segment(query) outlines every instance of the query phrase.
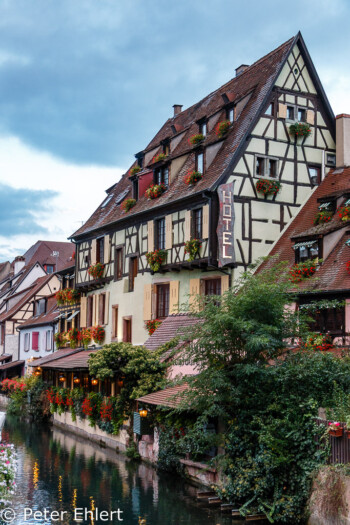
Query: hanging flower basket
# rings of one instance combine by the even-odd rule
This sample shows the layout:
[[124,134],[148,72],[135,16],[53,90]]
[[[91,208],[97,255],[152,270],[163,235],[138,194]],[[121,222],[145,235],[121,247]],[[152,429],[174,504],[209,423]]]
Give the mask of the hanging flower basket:
[[151,270],[154,272],[160,271],[159,270],[162,264],[166,261],[167,255],[167,251],[165,250],[154,250],[156,251],[148,252],[146,254],[146,258]]
[[136,199],[130,198],[124,200],[121,205],[121,209],[126,213],[132,208],[136,205]]
[[166,190],[167,189],[164,183],[160,183],[162,184],[153,184],[146,190],[145,194],[149,200],[152,200],[160,197]]
[[193,185],[203,178],[203,174],[201,172],[197,171],[189,171],[184,180],[187,185]]
[[220,122],[216,125],[215,131],[216,135],[220,138],[223,138],[228,132],[231,125],[231,123],[229,120],[225,120]]
[[303,280],[312,276],[316,272],[317,266],[320,261],[316,262],[315,260],[308,260],[303,262],[296,264],[291,268],[290,272],[290,280],[295,283]]
[[346,222],[350,220],[350,206],[343,206],[338,209],[338,215],[340,219],[344,222]]
[[271,180],[267,179],[259,179],[256,183],[256,189],[258,193],[261,193],[265,195],[276,195],[279,191],[281,187],[281,183],[278,181]]
[[296,122],[289,127],[289,133],[291,136],[295,136],[296,138],[303,137],[307,137],[311,134],[311,130],[309,125],[305,123],[300,123]]
[[332,422],[334,423],[329,423],[328,430],[329,435],[333,436],[334,437],[342,437],[343,433],[343,427],[341,427],[339,422]]
[[96,343],[101,344],[105,338],[105,331],[103,327],[99,326],[91,328],[91,332],[92,338]]
[[313,222],[314,225],[323,224],[328,222],[332,219],[333,215],[333,212],[329,211],[321,211],[317,213]]
[[167,157],[168,156],[164,153],[160,153],[156,155],[152,158],[152,164],[153,164],[164,161]]
[[150,320],[145,323],[145,326],[148,331],[149,335],[152,335],[155,331],[162,323],[162,321],[158,319],[154,319],[156,320]]
[[129,176],[133,176],[137,174],[137,173],[141,171],[141,167],[137,165],[137,166],[134,167],[130,169],[129,174]]
[[188,140],[189,144],[193,146],[193,145],[197,145],[204,141],[205,137],[202,133],[198,133],[191,136]]
[[192,239],[186,242],[185,243],[185,248],[184,252],[189,255],[188,259],[189,261],[193,261],[201,248],[201,244],[200,240],[196,239]]
[[91,265],[88,269],[88,271],[89,275],[93,277],[93,279],[98,279],[102,278],[104,271],[105,266],[101,263],[97,263],[93,265]]

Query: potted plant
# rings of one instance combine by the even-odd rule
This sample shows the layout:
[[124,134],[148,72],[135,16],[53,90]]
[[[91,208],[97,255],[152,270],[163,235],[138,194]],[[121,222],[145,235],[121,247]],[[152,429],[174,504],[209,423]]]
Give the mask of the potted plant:
[[152,200],[157,198],[161,196],[166,190],[167,189],[164,183],[160,183],[162,184],[153,184],[146,190],[145,194],[149,200]]
[[202,133],[198,133],[193,135],[188,139],[189,144],[193,146],[193,145],[197,145],[204,141],[205,137]]
[[88,271],[89,275],[93,277],[93,279],[98,279],[102,278],[105,266],[101,263],[99,263],[99,262],[95,264],[90,266],[88,269]]
[[75,328],[71,328],[68,332],[68,338],[70,342],[70,346],[72,349],[76,348],[80,339],[80,332]]
[[65,346],[66,342],[67,342],[66,337],[64,332],[56,332],[54,335],[54,340],[58,349],[59,349]]
[[136,199],[130,198],[128,198],[123,201],[121,205],[121,209],[126,213],[132,208],[136,205]]
[[148,331],[149,335],[152,335],[155,331],[162,323],[162,321],[158,319],[156,319],[152,320],[146,321],[145,326]]
[[101,344],[103,341],[105,337],[105,331],[103,327],[99,326],[95,327],[94,326],[91,330],[91,334],[93,339],[96,343]]
[[297,122],[289,126],[289,133],[291,136],[295,136],[296,138],[303,137],[307,137],[311,134],[311,130],[309,125],[305,123],[301,123]]
[[343,427],[341,427],[339,422],[329,422],[328,430],[328,434],[334,437],[342,437],[343,433]]
[[333,342],[332,341],[329,335],[317,334],[316,335],[312,335],[307,338],[305,344],[301,347],[306,350],[319,351],[328,351],[334,348]]
[[65,304],[65,291],[63,290],[59,290],[56,294],[55,296],[57,304],[58,305],[60,306]]
[[141,167],[137,165],[132,168],[131,168],[129,172],[129,176],[133,176],[137,174],[140,170],[141,172]]
[[192,239],[190,240],[185,242],[185,248],[184,252],[189,255],[188,260],[192,262],[195,258],[198,253],[199,255],[199,251],[201,247],[201,241],[198,239]]
[[160,153],[156,155],[152,158],[152,164],[164,161],[167,157],[168,156],[164,153]]
[[167,255],[167,251],[165,250],[154,250],[156,251],[148,252],[146,254],[146,258],[151,270],[155,272],[159,271],[160,268],[163,263],[166,259]]
[[333,216],[333,212],[329,211],[319,211],[316,215],[314,219],[313,224],[316,225],[325,223],[329,222],[332,218]]
[[224,121],[220,121],[216,126],[215,131],[216,135],[220,138],[223,138],[228,132],[231,125],[231,122],[228,120],[222,120]]
[[317,268],[318,264],[322,262],[322,260],[308,260],[301,262],[294,265],[289,272],[291,276],[290,280],[293,282],[298,282],[310,277],[315,273]]
[[338,209],[338,215],[340,219],[344,222],[346,222],[350,220],[350,207],[348,204],[347,206],[343,206]]
[[276,181],[268,179],[259,179],[256,183],[256,189],[258,193],[261,193],[265,195],[276,195],[279,191],[281,187],[281,183],[278,181]]
[[203,174],[201,172],[192,170],[194,171],[189,171],[184,180],[187,185],[193,185],[203,178]]
[[85,328],[81,330],[80,334],[80,338],[85,349],[86,351],[88,347],[88,346],[92,339],[92,336],[91,331],[89,328]]

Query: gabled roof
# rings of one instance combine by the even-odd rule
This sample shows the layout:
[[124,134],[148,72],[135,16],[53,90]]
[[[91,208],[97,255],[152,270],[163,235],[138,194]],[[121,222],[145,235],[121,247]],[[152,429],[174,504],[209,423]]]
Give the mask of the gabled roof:
[[59,312],[55,295],[47,297],[47,311],[39,316],[34,316],[29,319],[23,323],[18,327],[19,329],[28,328],[34,326],[38,326],[42,325],[51,324],[58,318]]
[[61,370],[73,370],[88,369],[88,361],[91,355],[96,353],[99,350],[82,350],[65,356],[60,359],[44,363],[40,365],[44,368],[56,369]]
[[328,234],[338,231],[339,238],[331,252],[313,276],[294,286],[296,290],[313,292],[320,291],[330,292],[350,289],[350,276],[346,269],[346,263],[350,258],[350,247],[344,243],[350,238],[350,224],[341,221],[336,213],[331,221],[317,226],[313,226],[313,221],[319,209],[320,202],[324,201],[333,196],[341,197],[343,195],[350,193],[350,167],[331,170],[299,211],[272,249],[269,255],[275,258],[263,264],[261,268],[269,266],[277,261],[287,261],[291,267],[295,262],[295,255],[294,244],[302,239],[304,240],[324,237]]
[[[42,265],[57,265],[56,270],[60,270],[68,266],[72,265],[73,255],[75,248],[73,244],[68,242],[46,241],[39,240],[34,245],[30,247],[24,255],[26,266],[39,262]],[[53,255],[54,252],[58,252],[58,257]]]
[[198,318],[186,314],[169,315],[148,339],[144,342],[144,346],[150,350],[155,350],[164,344],[170,341],[177,336],[185,335],[186,331],[186,328],[193,326],[199,322]]
[[77,349],[65,348],[63,349],[57,350],[50,354],[46,356],[39,359],[36,359],[28,363],[29,366],[34,367],[40,366],[54,361],[59,360],[64,357],[77,353],[81,351],[81,349]]
[[[132,187],[129,171],[117,183],[107,190],[109,195],[82,227],[73,234],[72,238],[77,239],[99,229],[103,230],[106,226],[153,209],[167,206],[171,203],[201,194],[206,190],[212,191],[232,170],[238,160],[247,138],[267,102],[275,82],[293,46],[297,44],[301,47],[315,83],[323,99],[329,120],[334,117],[300,33],[250,66],[239,75],[189,108],[169,119],[166,122],[144,150],[145,153],[150,152],[157,153],[163,140],[177,136],[180,140],[168,157],[170,161],[178,157],[188,154],[186,161],[165,193],[157,199],[149,200],[144,195],[140,195],[136,205],[126,214],[116,202],[120,198],[132,198]],[[218,139],[215,132],[215,125],[207,134],[204,145],[217,144],[217,151],[212,162],[206,169],[204,177],[193,187],[185,184],[184,178],[189,171],[195,169],[195,150],[188,142],[189,137],[198,132],[198,121],[204,117],[208,118],[216,115],[216,122],[226,119],[224,98],[235,104],[246,97],[246,103],[240,114],[231,127],[225,139]],[[154,167],[149,159],[138,176],[152,171]]]

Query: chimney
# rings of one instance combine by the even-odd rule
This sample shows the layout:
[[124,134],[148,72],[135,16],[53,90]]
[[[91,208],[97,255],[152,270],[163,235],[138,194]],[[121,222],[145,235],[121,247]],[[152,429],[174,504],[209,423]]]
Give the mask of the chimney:
[[336,167],[338,168],[346,166],[350,166],[350,114],[341,114],[336,116]]
[[183,106],[178,104],[174,104],[173,106],[174,110],[174,116],[175,116],[181,113],[182,109]]
[[237,68],[235,70],[236,74],[236,78],[237,77],[246,70],[249,66],[250,65],[244,64],[241,65]]
[[25,258],[22,256],[17,256],[14,261],[14,275],[17,275],[25,265]]

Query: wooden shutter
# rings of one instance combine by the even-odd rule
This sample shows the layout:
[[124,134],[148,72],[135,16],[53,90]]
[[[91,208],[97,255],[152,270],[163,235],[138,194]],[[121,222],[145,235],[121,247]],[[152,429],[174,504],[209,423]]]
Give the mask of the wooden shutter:
[[86,328],[87,326],[87,297],[81,297],[80,302],[80,327],[82,328]]
[[189,305],[191,310],[193,311],[197,311],[199,310],[198,297],[199,293],[200,295],[200,284],[201,280],[198,278],[196,279],[190,279],[190,294]]
[[172,249],[172,214],[170,214],[165,217],[165,249]]
[[221,278],[221,294],[224,294],[229,288],[229,275],[223,275]]
[[315,112],[312,110],[307,110],[306,115],[306,120],[308,124],[314,125],[315,117]]
[[107,325],[109,321],[109,303],[110,293],[108,290],[105,294],[105,303],[104,320],[104,324]]
[[93,296],[93,326],[96,326],[98,323],[98,313],[99,307],[98,309],[99,304],[98,299],[99,299],[99,295],[95,294]]
[[38,351],[39,349],[39,332],[32,332],[32,350],[34,350]]
[[111,244],[109,235],[106,235],[104,238],[104,264],[108,264],[110,261],[110,244]]
[[283,104],[284,103],[279,103],[278,106],[278,117],[280,118],[284,118],[284,120],[287,116],[287,105]]
[[91,243],[91,259],[90,257],[91,265],[92,265],[96,264],[97,260],[97,243],[96,239],[93,239]]
[[203,218],[202,233],[202,237],[203,239],[207,239],[209,236],[209,205],[205,205],[204,207],[203,205],[203,212],[202,214]]
[[187,210],[185,213],[184,233],[184,242],[189,241],[191,238],[191,211]]
[[152,284],[148,284],[144,285],[144,297],[143,314],[143,318],[146,322],[146,320],[151,320],[152,316]]
[[169,309],[169,315],[178,313],[179,305],[178,307],[179,301],[179,281],[170,281],[170,288]]
[[104,295],[103,293],[98,295],[98,325],[102,325],[104,324],[105,306],[105,293]]
[[149,252],[154,251],[154,222],[152,219],[150,222],[149,220],[147,224],[148,232],[148,250]]

